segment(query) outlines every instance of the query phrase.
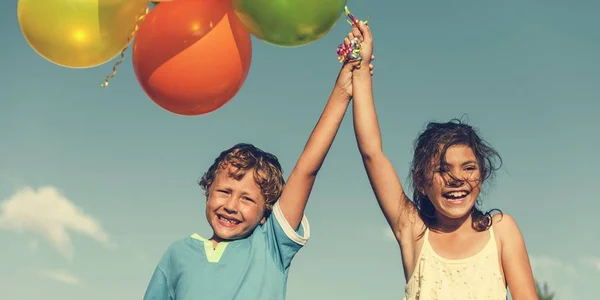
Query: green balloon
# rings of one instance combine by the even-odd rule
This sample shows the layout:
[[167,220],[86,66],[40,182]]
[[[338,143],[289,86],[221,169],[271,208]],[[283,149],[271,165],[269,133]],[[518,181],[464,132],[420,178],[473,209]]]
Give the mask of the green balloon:
[[308,44],[325,36],[336,24],[344,10],[347,0],[233,0],[233,7],[238,17],[252,35],[268,43],[280,46],[294,47]]

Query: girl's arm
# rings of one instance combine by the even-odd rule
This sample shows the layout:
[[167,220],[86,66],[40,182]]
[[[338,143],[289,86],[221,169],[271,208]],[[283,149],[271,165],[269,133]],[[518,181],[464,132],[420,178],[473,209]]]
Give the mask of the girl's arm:
[[501,218],[495,226],[496,230],[500,236],[501,242],[501,260],[505,278],[513,300],[523,300],[538,299],[529,259],[524,240],[516,222],[509,214],[503,214]]
[[[383,154],[381,135],[373,97],[372,80],[369,68],[360,68],[354,71],[353,82],[353,106],[355,134],[364,165],[374,193],[386,219],[399,240],[406,234],[410,233],[410,230],[403,230],[412,224],[408,215],[416,212],[412,203],[406,195],[396,172],[388,158]],[[369,27],[361,21],[353,31],[357,37],[363,41],[363,47],[361,53],[364,65],[370,62],[364,58],[370,58],[372,54],[373,40]]]

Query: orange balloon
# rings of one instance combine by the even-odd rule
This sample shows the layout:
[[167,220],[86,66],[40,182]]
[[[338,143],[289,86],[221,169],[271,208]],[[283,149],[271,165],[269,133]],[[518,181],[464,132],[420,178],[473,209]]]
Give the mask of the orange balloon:
[[205,114],[218,109],[230,101],[241,88],[248,74],[251,62],[252,50],[250,34],[239,20],[233,10],[231,1],[217,0],[178,0],[162,2],[150,11],[140,26],[133,45],[133,65],[136,76],[143,89],[150,98],[162,108],[175,114],[191,116]]

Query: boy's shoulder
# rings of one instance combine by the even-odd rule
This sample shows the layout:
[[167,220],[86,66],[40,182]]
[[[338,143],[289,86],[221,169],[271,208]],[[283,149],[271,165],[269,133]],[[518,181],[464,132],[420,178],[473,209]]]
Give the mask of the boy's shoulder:
[[167,248],[165,252],[165,256],[169,256],[180,255],[184,253],[197,252],[202,251],[204,247],[201,245],[205,239],[195,233],[187,236],[176,240],[171,243]]
[[187,265],[191,261],[198,262],[205,261],[197,258],[206,256],[206,252],[202,236],[201,238],[198,234],[192,234],[185,237],[183,237],[170,243],[165,250],[159,263],[159,268],[164,271],[167,270],[177,269],[177,266]]

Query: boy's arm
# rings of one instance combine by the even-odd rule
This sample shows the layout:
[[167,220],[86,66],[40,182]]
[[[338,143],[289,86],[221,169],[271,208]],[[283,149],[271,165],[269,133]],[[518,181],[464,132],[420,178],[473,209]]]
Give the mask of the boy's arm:
[[[415,212],[412,203],[406,195],[396,172],[388,158],[383,154],[381,135],[374,103],[372,81],[368,68],[361,68],[354,71],[353,80],[353,109],[355,134],[364,165],[374,193],[386,219],[398,238],[401,232],[411,232],[402,230],[410,224],[407,212]],[[369,61],[364,61],[364,57],[371,57],[373,40],[369,27],[361,21],[354,30],[355,35],[363,41],[363,49],[366,53],[361,52],[364,64]]]
[[279,200],[279,205],[285,218],[294,230],[297,229],[304,215],[305,208],[316,177],[333,142],[346,111],[349,104],[350,98],[347,93],[336,87],[331,94],[327,103],[322,113],[305,146],[305,147],[289,177]]
[[174,300],[171,296],[166,276],[162,270],[158,266],[154,272],[146,291],[143,300]]
[[516,222],[509,214],[502,214],[500,220],[494,225],[497,233],[501,240],[501,260],[505,278],[513,300],[537,299],[537,294],[529,259],[524,240]]

